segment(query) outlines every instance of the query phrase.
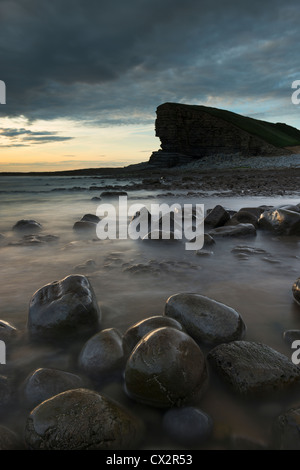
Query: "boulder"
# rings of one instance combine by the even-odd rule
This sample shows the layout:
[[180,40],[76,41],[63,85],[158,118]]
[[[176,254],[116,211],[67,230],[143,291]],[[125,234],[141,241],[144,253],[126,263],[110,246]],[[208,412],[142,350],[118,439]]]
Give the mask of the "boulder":
[[207,214],[204,220],[205,229],[213,229],[222,226],[228,221],[230,220],[230,216],[229,212],[224,209],[221,205],[217,205]]
[[246,327],[240,314],[231,307],[202,295],[193,293],[181,293],[171,296],[167,301],[165,307],[165,315],[174,319],[181,323],[186,331],[193,339],[199,343],[214,345],[239,339],[242,339],[245,333]]
[[42,225],[35,221],[36,220],[26,219],[21,219],[23,220],[19,220],[13,227],[13,231],[22,232],[36,232],[42,230]]
[[161,408],[178,407],[193,403],[201,397],[207,384],[207,371],[205,359],[201,350],[194,340],[184,332],[168,327],[162,327],[151,332],[144,336],[136,346],[129,357],[125,370],[125,379],[126,391],[130,398],[147,405]]
[[88,279],[82,275],[71,275],[61,280],[53,282],[42,287],[32,297],[30,302],[27,325],[30,337],[39,340],[65,340],[76,337],[80,338],[92,333],[99,331],[99,324],[101,320],[101,312],[99,307],[92,287]]
[[83,380],[77,375],[67,372],[55,369],[43,368],[39,368],[30,374],[25,380],[22,386],[22,395],[25,401],[31,409],[47,399],[67,390],[79,388],[83,386]]
[[300,235],[300,213],[298,212],[280,208],[278,209],[274,209],[268,210],[262,213],[259,219],[259,228],[269,231],[273,232],[278,235]]
[[123,340],[127,351],[130,352],[133,350],[136,345],[145,335],[154,330],[163,327],[172,327],[177,329],[181,331],[185,331],[183,327],[179,322],[172,318],[161,315],[162,316],[153,316],[142,320],[134,324],[128,328],[124,335]]
[[82,371],[92,378],[100,380],[101,379],[116,373],[120,373],[124,365],[125,367],[125,355],[123,345],[123,338],[120,332],[114,328],[108,328],[97,333],[86,342],[81,351],[79,358],[79,366]]
[[208,438],[212,434],[213,426],[213,421],[211,417],[200,409],[195,407],[189,406],[190,407],[175,408],[168,410],[164,415],[162,423],[163,431],[177,444],[190,447],[191,446],[199,445]]
[[238,393],[242,395],[247,395],[252,394],[259,395],[263,395],[280,390],[299,382],[300,378],[300,368],[293,364],[290,359],[267,345],[260,343],[245,341],[234,341],[230,343],[219,345],[209,352],[208,359],[218,374]]
[[240,210],[229,219],[225,224],[225,226],[233,226],[244,223],[247,224],[252,224],[256,229],[258,226],[258,217],[255,215],[249,212]]
[[139,420],[128,411],[116,402],[94,391],[82,388],[63,392],[43,402],[32,411],[27,419],[24,436],[28,449],[39,450],[110,450],[135,449],[142,436],[143,427]]

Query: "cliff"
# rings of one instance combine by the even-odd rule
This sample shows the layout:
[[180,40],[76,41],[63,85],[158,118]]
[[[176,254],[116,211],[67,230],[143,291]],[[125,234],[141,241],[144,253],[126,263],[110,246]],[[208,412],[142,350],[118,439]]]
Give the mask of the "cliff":
[[237,153],[244,156],[256,156],[279,155],[292,153],[285,147],[300,145],[300,131],[290,126],[280,123],[275,124],[250,118],[224,110],[202,106],[180,104],[174,103],[166,103],[159,106],[156,111],[155,132],[161,143],[161,150],[152,154],[149,163],[165,166],[173,166],[206,156],[233,154]]

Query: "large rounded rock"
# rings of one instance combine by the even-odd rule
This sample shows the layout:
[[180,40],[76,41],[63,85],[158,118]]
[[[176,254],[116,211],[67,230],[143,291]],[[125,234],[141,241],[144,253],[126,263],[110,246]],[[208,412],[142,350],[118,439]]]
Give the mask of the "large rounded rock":
[[281,208],[274,209],[268,210],[262,213],[259,219],[259,228],[267,230],[273,232],[279,235],[300,235],[300,216],[299,212],[289,210]]
[[300,423],[300,408],[291,409],[277,417],[274,421],[272,431],[273,445],[275,450],[300,450],[300,437],[299,433]]
[[205,228],[209,228],[212,229],[223,226],[230,218],[230,216],[229,212],[220,205],[216,205],[206,216],[204,222]]
[[160,316],[156,315],[142,320],[134,324],[128,328],[124,335],[124,343],[128,351],[131,352],[139,341],[141,340],[143,336],[156,329],[163,327],[172,327],[181,331],[185,330],[183,327],[177,320],[161,315]]
[[35,221],[36,220],[26,219],[21,219],[23,220],[19,220],[13,227],[13,231],[22,232],[32,232],[30,233],[36,232],[42,230],[42,225]]
[[181,406],[192,403],[202,395],[207,381],[207,371],[205,359],[201,350],[194,340],[184,332],[168,327],[164,327],[155,330],[144,336],[134,349],[127,362],[125,370],[125,378],[126,392],[131,398],[148,405],[159,407],[166,407]]
[[165,307],[165,315],[174,318],[182,324],[188,334],[195,340],[200,343],[210,344],[215,345],[243,338],[246,328],[244,322],[240,314],[231,307],[199,294],[189,293],[181,293],[171,296],[167,301]]
[[45,285],[34,294],[30,302],[28,318],[28,330],[32,339],[41,339],[58,340],[76,337],[82,337],[99,330],[99,323],[101,319],[101,313],[92,287],[89,281],[85,276],[79,275],[71,275],[61,280]]
[[30,407],[31,409],[49,398],[67,390],[79,388],[83,386],[83,381],[78,375],[55,369],[41,368],[36,370],[27,377],[23,385],[22,394],[26,402]]
[[123,338],[120,332],[114,328],[110,328],[101,331],[88,340],[81,351],[79,358],[79,366],[86,374],[92,378],[98,379],[105,378],[106,376],[120,372],[125,363],[125,355],[123,345]]
[[174,442],[184,446],[188,446],[199,445],[211,435],[213,427],[213,421],[211,417],[198,408],[190,406],[191,407],[176,408],[172,408],[165,413],[162,424],[165,432]]
[[293,364],[289,358],[270,347],[264,344],[246,341],[234,341],[234,342],[219,345],[209,352],[208,358],[218,374],[237,392],[242,395],[255,394],[264,394],[274,392],[292,385],[300,381],[300,368]]
[[91,450],[134,449],[141,437],[143,428],[139,420],[123,407],[114,401],[94,391],[86,389],[76,389],[61,393],[38,405],[30,414],[26,422],[25,435],[25,442],[29,449],[42,450]]

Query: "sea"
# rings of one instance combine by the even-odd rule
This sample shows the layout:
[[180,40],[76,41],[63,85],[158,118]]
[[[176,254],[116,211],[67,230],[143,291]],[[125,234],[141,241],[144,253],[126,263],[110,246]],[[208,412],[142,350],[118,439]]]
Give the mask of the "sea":
[[[0,232],[3,236],[0,242],[0,319],[10,323],[22,332],[26,333],[30,300],[35,292],[43,286],[72,274],[86,275],[92,284],[102,315],[102,329],[115,328],[124,333],[133,324],[149,316],[163,315],[166,302],[169,297],[180,292],[199,293],[230,306],[240,313],[246,325],[246,340],[264,343],[291,358],[293,350],[283,339],[284,331],[291,329],[300,329],[300,308],[293,299],[292,285],[300,275],[300,245],[298,237],[280,237],[259,230],[255,237],[241,239],[222,239],[209,249],[212,253],[206,256],[199,255],[196,250],[187,250],[184,242],[135,240],[130,238],[100,239],[96,232],[85,234],[75,232],[72,226],[86,214],[97,214],[102,203],[110,204],[120,211],[120,198],[101,198],[101,192],[126,187],[128,206],[139,204],[151,210],[152,204],[202,204],[206,211],[219,204],[233,212],[243,207],[272,206],[300,203],[300,195],[265,197],[252,196],[236,197],[203,193],[200,186],[197,195],[189,195],[187,189],[170,194],[162,188],[150,190],[135,189],[135,183],[141,183],[142,178],[134,181],[116,176],[52,176],[0,175]],[[300,402],[299,390],[286,392],[283,397],[271,396],[255,400],[241,400],[212,373],[211,383],[198,406],[214,420],[214,443],[206,445],[225,447],[230,436],[241,436],[247,439],[262,442],[268,442],[273,418],[282,412]],[[70,352],[67,347],[54,349],[45,344],[35,345],[23,342],[21,346],[15,345],[7,346],[7,364],[1,365],[1,374],[6,375],[17,368],[20,382],[38,367],[49,367],[70,371]],[[161,426],[163,410],[146,409],[138,411],[145,417],[149,431],[144,446],[152,449],[175,446],[164,434]],[[21,219],[32,219],[43,225],[40,234],[56,236],[53,242],[26,244],[21,234],[13,230],[14,225]],[[122,382],[105,384],[99,390],[135,411],[137,405],[127,397]],[[22,400],[3,417],[3,423],[13,429],[19,429],[22,416],[29,411],[22,408]],[[261,253],[242,257],[236,255],[233,249],[240,245],[265,250]],[[73,357],[72,372],[76,372],[76,362]]]

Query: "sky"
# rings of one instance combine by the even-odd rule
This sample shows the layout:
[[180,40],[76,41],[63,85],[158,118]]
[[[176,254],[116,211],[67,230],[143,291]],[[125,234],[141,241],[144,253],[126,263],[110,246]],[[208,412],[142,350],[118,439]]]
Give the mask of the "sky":
[[165,102],[207,105],[228,110],[272,122],[284,122],[300,129],[300,107],[292,102],[292,82],[300,79],[299,49],[300,41],[299,15],[299,1],[252,0],[0,0],[0,79],[6,84],[6,104],[0,104],[0,171],[50,171],[100,167],[121,167],[148,160],[152,152],[160,149],[160,141],[155,135],[156,107]]

